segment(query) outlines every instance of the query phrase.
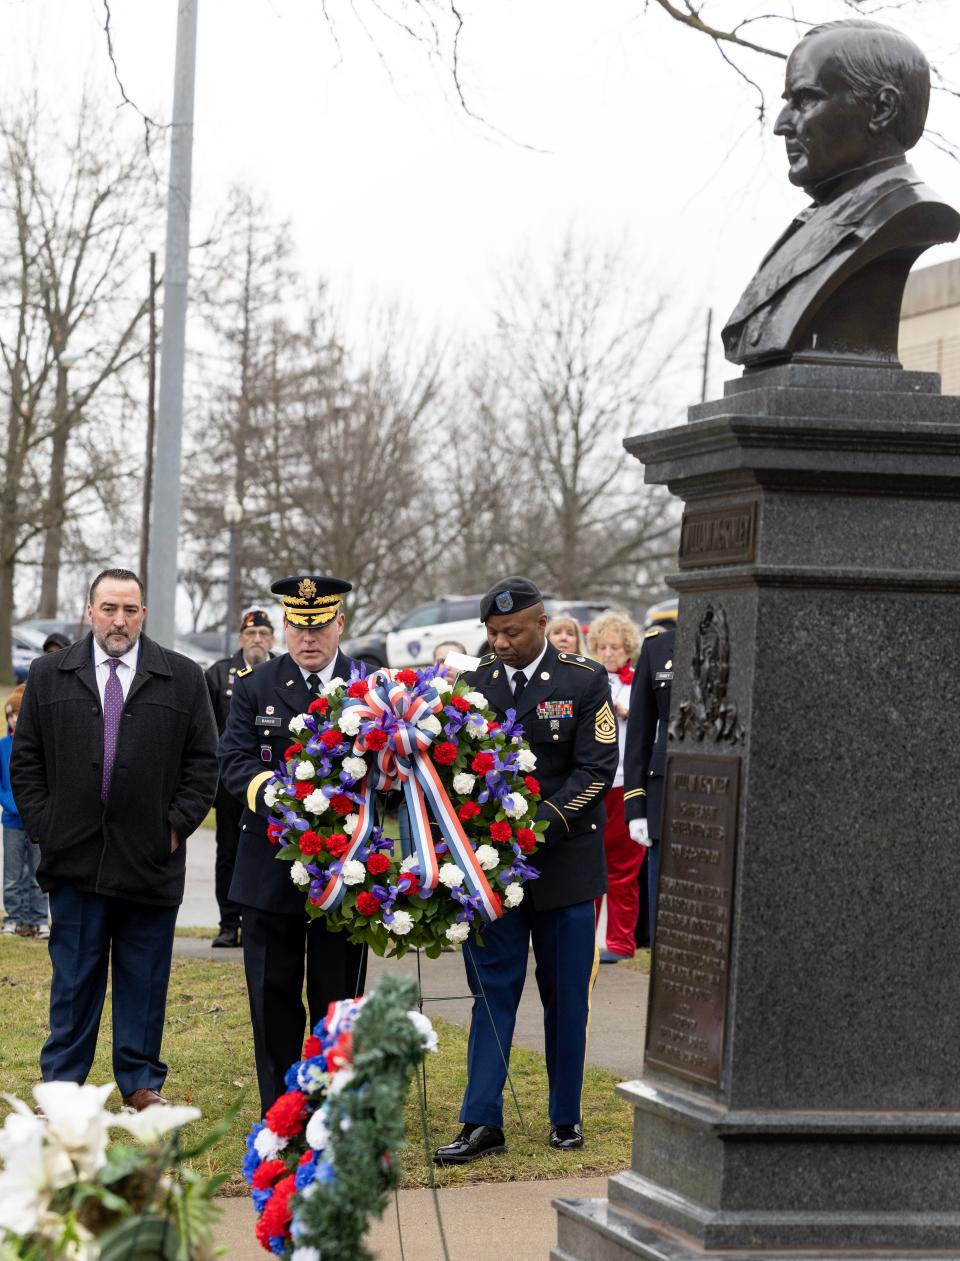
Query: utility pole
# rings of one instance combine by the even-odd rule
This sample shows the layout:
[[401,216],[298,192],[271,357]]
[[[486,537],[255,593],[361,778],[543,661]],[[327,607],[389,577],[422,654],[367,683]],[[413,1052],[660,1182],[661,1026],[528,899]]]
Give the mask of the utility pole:
[[164,271],[163,314],[154,489],[148,565],[150,577],[148,596],[151,637],[170,647],[174,637],[178,570],[177,555],[181,494],[180,488],[184,367],[188,278],[194,94],[198,0],[178,0],[177,34]]
[[701,402],[706,401],[709,379],[709,371],[713,308],[709,308],[707,314],[702,371]]
[[146,460],[145,464],[140,546],[139,577],[146,588],[149,582],[149,552],[156,421],[156,351],[157,347],[156,310],[156,253],[151,251],[149,257],[149,287],[148,310],[149,327],[148,346],[148,386]]

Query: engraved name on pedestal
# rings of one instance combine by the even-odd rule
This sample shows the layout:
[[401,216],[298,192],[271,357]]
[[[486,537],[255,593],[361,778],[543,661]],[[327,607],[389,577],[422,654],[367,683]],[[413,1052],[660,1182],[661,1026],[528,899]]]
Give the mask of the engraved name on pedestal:
[[719,509],[686,511],[683,516],[679,550],[679,565],[681,569],[697,566],[725,565],[755,561],[757,504],[753,502]]

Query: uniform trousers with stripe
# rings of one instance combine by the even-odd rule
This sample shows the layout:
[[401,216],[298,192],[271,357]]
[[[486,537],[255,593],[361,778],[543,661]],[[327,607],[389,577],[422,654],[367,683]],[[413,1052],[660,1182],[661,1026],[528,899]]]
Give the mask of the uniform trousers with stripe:
[[548,910],[536,910],[530,894],[520,906],[506,911],[502,918],[483,929],[484,946],[477,945],[471,937],[463,946],[467,977],[474,999],[468,1045],[467,1064],[468,1081],[460,1114],[460,1123],[502,1127],[504,1089],[517,1012],[526,979],[529,945],[532,940],[536,969],[535,974],[544,1013],[545,1054],[549,1086],[549,1119],[553,1125],[572,1125],[581,1122],[581,1099],[590,1009],[590,995],[597,964],[593,900]]

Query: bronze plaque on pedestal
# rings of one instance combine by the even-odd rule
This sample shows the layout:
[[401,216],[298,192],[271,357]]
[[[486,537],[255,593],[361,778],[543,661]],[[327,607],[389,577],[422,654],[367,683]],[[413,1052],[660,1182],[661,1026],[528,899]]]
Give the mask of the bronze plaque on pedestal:
[[718,1087],[721,1081],[728,984],[740,758],[670,752],[667,761],[656,922],[645,1047],[645,1065],[700,1083]]

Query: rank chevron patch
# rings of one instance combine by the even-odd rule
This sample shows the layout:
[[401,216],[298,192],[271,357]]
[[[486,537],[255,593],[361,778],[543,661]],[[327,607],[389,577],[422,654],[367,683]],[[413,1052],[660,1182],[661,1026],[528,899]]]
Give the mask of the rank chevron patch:
[[595,720],[595,738],[599,743],[612,744],[617,742],[617,724],[609,702],[605,701],[597,712]]

